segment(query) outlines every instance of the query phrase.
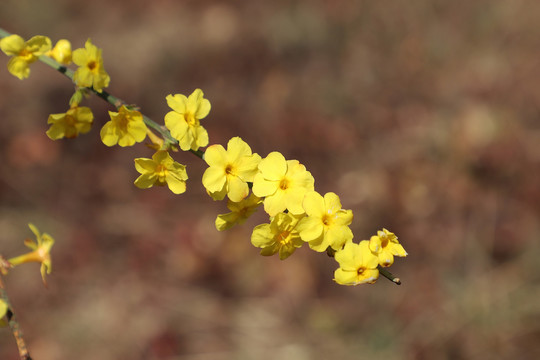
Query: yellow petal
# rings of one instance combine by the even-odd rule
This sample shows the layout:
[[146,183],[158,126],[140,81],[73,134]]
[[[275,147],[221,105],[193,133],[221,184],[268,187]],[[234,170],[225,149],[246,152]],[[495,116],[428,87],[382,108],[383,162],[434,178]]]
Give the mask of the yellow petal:
[[226,183],[226,179],[225,172],[224,168],[213,167],[209,167],[204,173],[202,178],[202,182],[205,188],[210,192],[215,192],[222,191]]
[[302,204],[303,204],[303,208],[308,215],[320,218],[326,214],[325,202],[322,196],[318,192],[314,191],[310,191],[305,194]]
[[173,193],[178,194],[184,193],[186,190],[186,182],[179,177],[175,174],[171,172],[170,171],[166,177],[166,181],[169,188]]
[[51,49],[52,45],[51,41],[48,37],[39,35],[33,37],[26,42],[26,46],[28,51],[32,53],[33,53],[34,56],[38,57],[42,55]]
[[299,233],[302,240],[307,242],[311,241],[316,240],[323,236],[323,230],[324,228],[321,219],[313,217],[308,216],[300,220],[296,226],[296,229]]
[[237,202],[241,201],[249,195],[249,188],[246,182],[242,181],[239,177],[233,176],[235,177],[229,177],[228,184],[228,196],[231,201]]
[[251,239],[251,243],[256,247],[265,247],[270,245],[274,242],[273,235],[270,229],[270,224],[260,224],[262,225],[257,225],[254,229],[252,233]]
[[264,159],[259,163],[259,169],[263,175],[265,179],[270,180],[277,181],[281,180],[287,171],[287,163],[285,159],[281,153],[277,152],[272,152]]
[[16,56],[23,50],[25,46],[25,42],[23,38],[18,35],[14,34],[1,39],[0,40],[0,48],[6,55],[11,56]]
[[9,60],[9,61],[7,66],[10,73],[15,76],[21,80],[22,80],[29,77],[30,71],[29,67],[28,62],[23,59],[19,57],[14,57]]
[[157,176],[153,173],[150,174],[146,173],[141,175],[135,180],[134,184],[139,188],[144,189],[152,187],[155,183],[157,179]]
[[224,173],[228,162],[228,158],[227,151],[223,147],[223,146],[219,144],[215,144],[208,147],[206,150],[204,157],[205,162],[210,166],[223,169]]
[[166,98],[166,99],[168,106],[178,113],[183,115],[186,111],[187,97],[181,94],[175,94],[174,96],[169,94]]
[[252,190],[255,195],[259,197],[266,197],[275,194],[277,190],[279,185],[279,181],[270,181],[265,179],[263,173],[257,173],[254,178],[253,182],[253,186]]

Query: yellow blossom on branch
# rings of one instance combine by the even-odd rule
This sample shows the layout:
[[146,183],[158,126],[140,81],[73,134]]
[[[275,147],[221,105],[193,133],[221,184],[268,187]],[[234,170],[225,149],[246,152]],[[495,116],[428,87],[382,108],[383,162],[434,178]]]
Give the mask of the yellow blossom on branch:
[[352,240],[353,234],[349,227],[353,218],[353,214],[351,210],[343,210],[338,196],[332,192],[326,193],[324,197],[315,191],[306,194],[303,203],[304,210],[308,216],[302,219],[297,227],[301,237],[305,241],[309,243],[310,248],[318,252],[323,252],[330,246],[333,250],[338,250],[342,248],[344,244]]
[[112,146],[117,144],[122,147],[134,145],[137,142],[141,142],[146,138],[147,132],[147,128],[144,123],[142,114],[138,111],[129,109],[122,104],[118,112],[109,111],[109,113],[111,120],[106,123],[101,130],[100,134],[103,143],[108,146]]
[[296,249],[302,246],[304,242],[302,241],[296,228],[298,221],[305,215],[294,215],[290,213],[279,213],[273,217],[270,224],[262,224],[255,227],[252,234],[251,239],[252,244],[256,247],[262,248],[261,255],[266,256],[270,256],[279,253],[280,260],[283,260],[290,256]]
[[393,264],[394,260],[394,256],[402,257],[406,257],[408,255],[403,246],[399,243],[396,235],[386,229],[378,231],[376,236],[372,236],[369,241],[369,247],[373,254],[378,257],[379,265],[387,267]]
[[367,240],[363,240],[358,244],[351,242],[346,243],[343,249],[336,252],[335,255],[335,260],[339,263],[340,267],[334,272],[334,281],[342,285],[357,285],[365,283],[373,283],[379,278],[379,270],[377,269],[378,261],[377,256],[373,255],[369,248],[369,244]]
[[155,153],[152,157],[152,159],[142,158],[135,159],[135,168],[141,175],[135,180],[134,184],[141,189],[151,188],[154,184],[161,186],[167,185],[172,192],[176,194],[180,194],[186,192],[186,181],[188,177],[185,166],[179,163],[174,161],[167,151],[161,150]]
[[65,137],[68,138],[74,138],[81,134],[89,132],[93,121],[93,115],[91,109],[87,107],[72,106],[66,113],[53,114],[49,115],[47,123],[52,125],[51,126],[46,133],[49,138],[53,140],[57,140]]
[[255,176],[253,184],[253,193],[260,197],[264,197],[264,209],[270,216],[274,216],[279,213],[287,210],[296,215],[305,213],[302,204],[305,195],[309,191],[314,190],[314,179],[311,174],[305,167],[296,160],[286,160],[280,152],[272,152],[264,159],[259,164],[259,173]]
[[43,282],[46,286],[46,280],[45,275],[51,273],[52,268],[50,255],[50,251],[54,243],[54,239],[49,235],[45,233],[41,234],[33,224],[27,224],[36,237],[36,241],[35,242],[29,239],[24,240],[24,244],[34,251],[9,259],[8,261],[13,267],[24,263],[33,262],[38,262],[42,264],[40,270]]
[[51,49],[51,42],[49,38],[44,36],[35,36],[25,42],[23,38],[18,35],[13,34],[1,39],[0,40],[0,48],[6,55],[13,56],[8,63],[8,71],[13,75],[22,80],[28,77],[30,73],[29,63],[30,64],[34,62],[42,55]]
[[73,76],[73,80],[78,87],[91,87],[98,92],[102,92],[102,89],[108,87],[110,80],[110,78],[103,66],[103,61],[100,49],[93,45],[90,39],[88,39],[85,44],[85,48],[83,50],[82,48],[74,50],[72,55],[73,61],[78,67]]
[[205,99],[202,89],[197,89],[188,97],[182,94],[168,95],[166,98],[168,106],[174,110],[167,113],[164,119],[166,127],[169,129],[172,136],[179,141],[180,148],[185,151],[190,150],[198,150],[199,147],[207,146],[209,142],[208,133],[200,124],[200,120],[204,118],[209,114],[211,107],[209,100]]
[[226,214],[222,214],[218,215],[215,221],[215,225],[218,231],[223,231],[228,229],[232,227],[237,224],[242,224],[257,210],[262,201],[263,200],[252,194],[246,198],[239,202],[234,202],[228,199],[227,208],[232,212]]
[[220,144],[209,146],[205,153],[204,159],[209,166],[203,175],[202,182],[211,197],[215,200],[222,200],[227,194],[231,201],[238,202],[247,197],[249,193],[249,187],[247,182],[253,182],[253,179],[258,170],[257,167],[262,158],[257,154],[252,154],[251,148],[239,137],[235,137],[229,140],[226,151]]
[[46,55],[52,58],[61,64],[65,65],[69,65],[72,61],[72,52],[71,43],[65,39],[60,39],[53,48],[53,49],[47,52]]

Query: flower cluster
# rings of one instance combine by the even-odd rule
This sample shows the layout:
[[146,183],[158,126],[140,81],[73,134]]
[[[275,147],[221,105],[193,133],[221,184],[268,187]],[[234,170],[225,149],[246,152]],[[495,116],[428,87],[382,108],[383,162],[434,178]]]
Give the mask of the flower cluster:
[[314,190],[314,178],[298,160],[287,160],[280,152],[272,152],[263,159],[252,151],[248,144],[238,137],[234,137],[229,142],[226,150],[220,145],[210,145],[205,154],[204,159],[209,166],[203,176],[202,181],[209,195],[215,200],[229,199],[227,207],[233,212],[219,215],[216,220],[216,227],[220,232],[242,223],[255,212],[261,203],[269,217],[270,223],[257,225],[252,232],[251,241],[254,246],[260,248],[261,255],[267,256],[278,254],[281,260],[286,259],[306,242],[313,251],[333,254],[340,266],[334,274],[334,280],[340,285],[355,285],[375,282],[379,275],[379,267],[387,267],[393,263],[393,257],[407,255],[394,234],[384,229],[368,241],[352,242],[353,234],[350,228],[353,218],[353,211],[343,209],[338,195],[332,192],[327,193],[323,196]]
[[[95,92],[115,106],[117,111],[109,111],[110,120],[103,125],[100,132],[102,142],[107,146],[131,146],[148,138],[151,143],[147,145],[156,151],[151,158],[135,158],[135,168],[140,175],[133,183],[138,187],[144,189],[157,185],[166,186],[175,194],[185,193],[187,176],[186,166],[175,161],[169,153],[178,149],[191,152],[205,161],[208,167],[202,176],[202,183],[210,197],[215,200],[228,199],[227,206],[231,212],[217,216],[215,223],[217,230],[222,231],[244,222],[262,205],[270,222],[255,226],[250,241],[265,256],[279,254],[280,259],[286,259],[306,243],[311,250],[333,256],[340,266],[333,275],[337,284],[352,285],[375,282],[383,269],[393,264],[395,256],[404,257],[407,253],[392,232],[382,229],[369,239],[354,243],[351,227],[353,219],[353,210],[343,209],[339,196],[332,192],[321,194],[315,191],[315,181],[312,175],[300,161],[287,158],[275,150],[262,159],[240,136],[229,139],[226,150],[221,144],[209,145],[209,134],[200,122],[210,114],[211,105],[201,89],[196,89],[188,96],[181,94],[169,94],[165,100],[171,109],[164,117],[164,125],[156,124],[132,106],[103,92],[111,80],[104,68],[101,50],[88,39],[84,48],[72,50],[69,41],[62,39],[51,50],[51,42],[46,36],[36,36],[25,42],[19,35],[10,35],[0,41],[1,50],[13,57],[8,64],[8,70],[20,79],[28,77],[30,64],[40,58],[70,77],[78,88],[69,103],[70,109],[63,113],[49,115],[48,122],[51,126],[46,134],[52,139],[73,138],[90,131],[94,118],[90,108],[78,105],[89,92]],[[42,274],[50,270],[50,261],[42,257]],[[43,249],[42,239],[36,229],[31,227],[38,238],[37,248]],[[66,70],[71,61],[78,67],[75,71]]]

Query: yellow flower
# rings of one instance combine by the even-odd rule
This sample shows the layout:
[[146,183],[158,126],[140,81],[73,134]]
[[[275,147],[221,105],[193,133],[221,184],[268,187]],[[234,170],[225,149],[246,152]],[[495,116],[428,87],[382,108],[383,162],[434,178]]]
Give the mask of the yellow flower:
[[58,62],[64,65],[69,65],[72,60],[72,52],[71,43],[65,39],[61,39],[55,45],[52,50],[48,51],[46,55],[52,58]]
[[4,300],[2,299],[0,299],[0,327],[3,327],[7,325],[7,321],[3,319],[7,314],[8,310],[8,306]]
[[112,146],[117,144],[122,147],[134,145],[137,142],[141,142],[146,138],[147,128],[144,123],[142,114],[139,111],[131,110],[122,105],[119,110],[119,112],[109,112],[111,120],[106,123],[101,130],[100,134],[103,143],[108,146]]
[[186,192],[186,181],[188,177],[185,166],[179,163],[174,161],[167,151],[161,150],[155,153],[152,157],[152,159],[142,158],[135,159],[135,166],[137,171],[142,174],[134,182],[136,186],[142,189],[150,188],[155,184],[161,186],[167,185],[172,192],[176,194],[180,194]]
[[303,241],[309,242],[309,247],[318,252],[323,252],[330,246],[335,250],[341,249],[344,244],[352,240],[353,234],[349,227],[353,218],[353,214],[351,210],[343,210],[338,196],[334,192],[325,193],[324,198],[318,193],[313,191],[306,194],[303,203],[304,210],[308,216],[302,219],[297,227]]
[[170,130],[172,136],[179,141],[180,147],[183,151],[192,150],[196,150],[200,147],[207,146],[209,141],[207,132],[200,124],[200,120],[204,118],[209,114],[211,107],[209,100],[203,98],[203,90],[197,89],[187,98],[183,94],[168,95],[166,98],[168,106],[174,110],[167,113],[164,118],[166,127]]
[[373,283],[379,278],[379,270],[377,269],[378,261],[377,256],[373,255],[369,248],[368,240],[363,240],[358,244],[351,242],[346,243],[342,250],[338,250],[335,254],[335,260],[339,263],[340,267],[334,272],[334,281],[342,285],[356,285],[366,283]]
[[257,210],[262,201],[263,200],[252,194],[246,198],[239,202],[234,202],[229,199],[227,206],[231,212],[226,214],[221,214],[216,217],[215,225],[218,231],[223,231],[228,229],[232,227],[237,224],[242,224]]
[[18,35],[11,35],[4,38],[0,39],[0,47],[3,52],[9,56],[13,56],[8,63],[8,71],[13,75],[17,77],[21,80],[28,77],[30,73],[29,64],[34,62],[42,55],[51,49],[51,42],[49,38],[44,36],[35,36],[25,42],[23,38]]
[[51,273],[52,268],[50,255],[50,251],[54,243],[54,239],[49,235],[45,233],[41,234],[33,224],[27,224],[36,237],[36,243],[27,238],[24,242],[27,247],[33,250],[33,251],[8,260],[13,267],[24,263],[33,262],[38,262],[42,264],[40,270],[43,282],[46,286],[46,280],[45,275]]
[[103,66],[103,60],[101,54],[102,50],[93,45],[90,39],[88,39],[85,44],[85,48],[83,50],[82,48],[74,50],[72,55],[74,63],[79,66],[73,76],[73,80],[78,87],[91,87],[98,92],[102,92],[102,89],[108,87],[110,80],[110,78]]
[[89,132],[93,121],[93,115],[90,108],[86,107],[73,106],[65,113],[53,114],[49,115],[47,123],[52,125],[46,133],[49,138],[53,140],[57,140],[65,137],[68,138],[74,138],[81,134]]
[[303,242],[300,237],[298,232],[295,228],[299,220],[304,215],[294,215],[290,213],[279,213],[272,219],[270,224],[262,224],[255,227],[252,234],[251,239],[252,244],[256,247],[262,248],[261,255],[266,256],[270,256],[279,253],[280,260],[283,260],[290,256],[296,249],[302,246]]
[[278,152],[272,152],[258,164],[259,172],[255,175],[252,192],[259,197],[265,197],[264,204],[265,211],[272,217],[286,209],[296,215],[304,213],[302,205],[305,193],[314,190],[314,180],[310,172],[306,170],[305,166],[301,164],[296,160],[290,160],[286,161],[282,154]]
[[235,137],[229,140],[226,151],[222,145],[211,145],[205,152],[204,159],[209,166],[203,175],[202,182],[210,195],[215,200],[222,200],[227,194],[231,201],[238,202],[247,197],[249,193],[249,188],[247,182],[252,182],[254,177],[257,172],[257,167],[262,158],[257,154],[252,154],[251,148],[239,137]]
[[369,247],[373,254],[378,257],[379,264],[384,267],[387,267],[393,264],[394,260],[394,256],[403,257],[408,255],[402,245],[398,242],[397,237],[394,233],[390,232],[386,229],[378,231],[376,236],[372,236],[369,241]]

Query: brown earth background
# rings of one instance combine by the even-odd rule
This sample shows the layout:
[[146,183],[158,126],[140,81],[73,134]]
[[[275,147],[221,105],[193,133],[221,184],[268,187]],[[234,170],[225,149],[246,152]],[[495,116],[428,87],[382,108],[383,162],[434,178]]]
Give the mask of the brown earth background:
[[[250,242],[252,227],[267,220],[261,211],[245,225],[220,234],[212,225],[217,214],[226,212],[225,203],[211,201],[200,182],[206,164],[188,153],[174,153],[175,160],[188,165],[188,193],[176,196],[165,188],[136,189],[133,159],[153,154],[144,146],[106,148],[98,135],[112,107],[94,96],[84,103],[96,114],[93,131],[75,140],[50,141],[46,136],[48,114],[65,112],[74,87],[68,80],[42,63],[33,64],[30,78],[22,82],[6,72],[8,57],[0,53],[0,253],[8,257],[24,252],[23,239],[31,236],[28,221],[56,237],[48,290],[42,287],[37,264],[15,269],[4,279],[34,360],[155,359],[175,360],[268,359],[531,359],[540,357],[540,267],[539,263],[540,157],[540,2],[532,0],[492,1],[441,0],[291,1],[71,1],[3,0],[0,4],[0,27],[27,38],[40,33],[55,41],[66,37],[78,48],[89,38],[103,50],[104,64],[111,77],[110,93],[141,107],[142,112],[161,124],[168,109],[165,96],[202,88],[213,109],[203,122],[212,143],[226,144],[232,136],[241,136],[261,157],[276,150],[305,164],[314,176],[318,192],[336,191],[344,207],[355,212],[352,227],[356,240],[366,239],[384,226],[397,234],[410,257],[396,260],[391,270],[403,279],[402,287],[381,279],[373,286],[341,287],[331,281],[337,262],[304,246],[286,261],[260,256]],[[17,349],[8,328],[0,329],[0,359],[17,359]]]

